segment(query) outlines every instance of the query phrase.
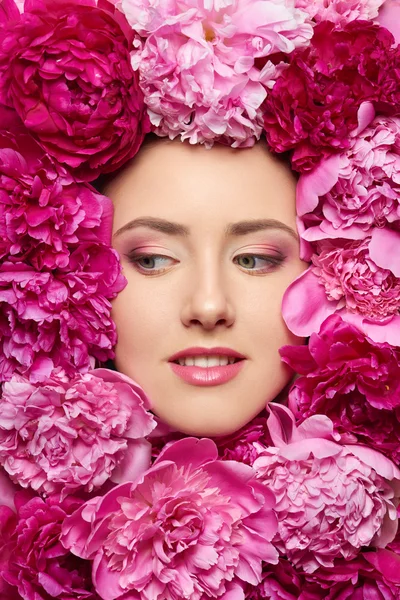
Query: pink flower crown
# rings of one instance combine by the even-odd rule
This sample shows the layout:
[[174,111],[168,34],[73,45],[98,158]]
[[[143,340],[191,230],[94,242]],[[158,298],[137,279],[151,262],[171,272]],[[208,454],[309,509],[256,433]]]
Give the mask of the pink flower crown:
[[[400,239],[400,1],[391,0],[1,0],[0,13],[0,397],[0,599],[29,600],[209,600],[347,600],[400,600],[400,587]],[[147,132],[211,146],[215,141],[239,148],[251,146],[264,134],[272,152],[286,152],[299,174],[297,208],[302,257],[311,267],[286,290],[282,316],[293,333],[310,338],[307,346],[281,348],[282,359],[298,373],[286,406],[274,403],[241,431],[217,442],[165,433],[150,411],[147,397],[138,385],[123,375],[97,366],[112,358],[116,337],[110,302],[125,285],[117,253],[110,247],[112,203],[90,185],[99,175],[116,171],[136,154]]]

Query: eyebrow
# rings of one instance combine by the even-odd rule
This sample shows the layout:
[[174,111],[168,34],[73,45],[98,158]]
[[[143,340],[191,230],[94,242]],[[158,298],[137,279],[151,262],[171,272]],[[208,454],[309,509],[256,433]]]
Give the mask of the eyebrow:
[[[151,217],[140,217],[129,222],[116,231],[113,237],[117,237],[128,231],[141,227],[146,227],[159,232],[169,235],[186,237],[190,235],[189,228],[181,224],[169,221],[164,219]],[[255,219],[253,220],[247,220],[229,224],[225,230],[225,236],[241,236],[260,231],[271,229],[277,229],[285,232],[298,241],[298,236],[295,230],[280,221],[273,219]]]

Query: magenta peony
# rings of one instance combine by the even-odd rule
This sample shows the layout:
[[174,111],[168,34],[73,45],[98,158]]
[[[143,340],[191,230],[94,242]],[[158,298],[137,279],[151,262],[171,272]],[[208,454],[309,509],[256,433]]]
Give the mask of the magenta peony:
[[336,430],[350,441],[365,444],[389,456],[396,464],[400,464],[400,441],[398,432],[400,431],[400,350],[389,345],[374,343],[355,327],[345,322],[338,315],[332,315],[323,324],[319,333],[312,333],[308,346],[285,346],[280,351],[282,358],[301,376],[295,380],[289,395],[289,405],[301,422],[313,414],[323,414],[328,416],[332,421]]
[[388,224],[397,224],[400,220],[400,118],[378,116],[371,124],[355,136],[349,138],[349,148],[340,155],[326,159],[310,173],[302,175],[299,181],[297,192],[297,211],[306,229],[302,237],[309,241],[328,238],[342,238],[359,239],[366,236],[375,227],[381,227]]
[[220,457],[224,460],[233,460],[247,464],[252,466],[255,460],[262,451],[272,443],[268,432],[267,423],[267,416],[263,413],[254,419],[248,424],[243,427],[238,431],[228,436],[216,439]]
[[391,114],[396,113],[399,105],[399,72],[400,48],[393,46],[394,40],[389,31],[367,21],[353,21],[342,28],[329,22],[323,22],[316,25],[310,48],[296,50],[289,58],[289,66],[282,74],[268,95],[264,104],[264,127],[269,145],[277,152],[293,150],[292,164],[295,169],[302,172],[312,170],[323,158],[348,149],[351,144],[351,133],[371,122],[374,114],[371,102]]
[[232,461],[217,460],[217,448],[211,440],[187,438],[171,445],[162,452],[152,468],[134,482],[118,486],[102,497],[92,499],[64,522],[62,542],[81,558],[93,560],[93,581],[100,596],[105,600],[123,598],[153,600],[169,600],[219,598],[243,598],[240,588],[236,586],[236,580],[256,584],[261,579],[261,562],[277,562],[277,554],[270,542],[276,531],[273,494],[257,481],[251,467]]
[[147,469],[150,465],[151,445],[144,438],[155,426],[154,418],[146,410],[149,402],[140,387],[122,374],[104,369],[97,369],[82,375],[77,374],[70,382],[62,371],[54,372],[51,377],[40,385],[35,385],[19,375],[3,385],[3,393],[0,402],[0,463],[14,482],[45,494],[60,493],[64,496],[76,490],[90,491],[99,487],[110,478],[120,482],[133,477]]
[[131,67],[129,55],[134,35],[124,16],[110,3],[104,0],[97,6],[94,0],[63,0],[55,3],[51,0],[33,0],[25,3],[25,12],[17,17],[10,10],[9,20],[3,27],[0,37],[0,72],[1,76],[0,95],[2,102],[15,108],[25,125],[36,137],[45,150],[58,161],[74,168],[74,176],[93,181],[99,173],[114,171],[136,153],[148,128],[148,121],[144,111],[143,95],[138,85],[138,76]]
[[[37,269],[67,268],[71,252],[84,242],[99,242],[110,243],[113,211],[111,200],[97,193],[87,185],[74,183],[64,168],[52,162],[28,133],[18,125],[6,123],[13,133],[5,130],[0,132],[0,258],[4,259],[9,255],[28,263]],[[0,117],[4,126],[4,119],[9,120],[10,115],[0,109]]]
[[[139,42],[132,56],[132,63],[139,72],[141,85],[152,124],[158,135],[187,139],[192,143],[205,143],[210,146],[216,138],[235,147],[253,145],[262,133],[262,117],[261,104],[283,68],[281,59],[277,62],[270,59],[271,55],[291,53],[295,48],[307,46],[312,34],[312,28],[306,12],[295,8],[293,0],[276,0],[272,3],[252,0],[226,0],[222,2],[205,2],[201,0],[189,0],[162,2],[155,0],[121,0],[117,5],[121,5],[132,27],[145,41]],[[262,63],[261,71],[257,61]]]
[[268,426],[274,445],[264,451],[254,463],[259,480],[276,495],[276,512],[278,519],[278,532],[274,539],[275,545],[293,564],[300,567],[307,573],[312,573],[321,567],[333,567],[335,559],[342,557],[349,560],[355,557],[364,546],[384,547],[394,539],[398,528],[397,507],[400,496],[400,472],[392,462],[381,454],[367,447],[359,445],[342,445],[335,440],[332,421],[327,416],[317,415],[310,417],[297,427],[293,413],[283,406],[271,403]]
[[20,598],[27,600],[50,600],[54,598],[61,600],[97,600],[98,596],[94,592],[90,579],[90,572],[86,565],[79,564],[76,558],[65,549],[60,542],[61,527],[64,519],[83,503],[81,499],[70,497],[62,501],[57,495],[44,500],[38,497],[28,499],[17,493],[15,497],[15,511],[0,505],[0,532],[4,542],[0,563],[0,575],[8,586],[6,599]]
[[385,0],[295,0],[296,7],[306,11],[317,22],[326,21],[330,21],[336,24],[344,25],[350,21],[359,20],[370,20],[375,19],[378,15],[379,8],[384,4]]
[[125,280],[121,275],[119,259],[115,251],[104,245],[82,243],[70,256],[67,268],[53,272],[38,272],[25,263],[6,261],[0,265],[0,381],[8,381],[15,372],[31,377],[32,382],[45,379],[55,367],[62,367],[71,377],[77,370],[82,372],[92,367],[95,358],[102,362],[114,357],[113,348],[116,341],[115,325],[111,319],[111,300],[125,286]]

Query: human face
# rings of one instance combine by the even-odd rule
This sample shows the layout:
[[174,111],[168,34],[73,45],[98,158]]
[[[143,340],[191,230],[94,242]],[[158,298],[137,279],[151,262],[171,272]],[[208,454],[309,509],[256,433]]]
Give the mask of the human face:
[[[115,362],[117,369],[138,382],[149,397],[153,412],[172,428],[187,434],[202,436],[219,436],[234,432],[251,420],[286,386],[291,376],[289,369],[281,362],[278,349],[285,344],[299,344],[303,341],[289,333],[281,317],[282,296],[287,287],[307,266],[300,259],[295,220],[295,180],[287,167],[272,157],[262,143],[250,149],[237,150],[217,145],[210,150],[180,142],[161,141],[146,147],[106,190],[115,206],[113,245],[120,255],[127,285],[114,301],[112,314],[118,331]],[[235,353],[243,358],[231,366],[205,367],[205,356],[199,366],[179,366],[172,357],[181,351],[187,358],[184,364],[193,363],[193,348],[202,348],[204,353],[211,356]]]

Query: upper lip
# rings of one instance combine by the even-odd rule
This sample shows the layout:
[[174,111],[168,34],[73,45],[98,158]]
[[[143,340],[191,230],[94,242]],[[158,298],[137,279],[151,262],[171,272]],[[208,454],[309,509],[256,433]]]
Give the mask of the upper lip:
[[241,359],[245,359],[246,357],[240,353],[230,348],[222,347],[214,347],[210,348],[202,347],[192,347],[178,352],[169,358],[169,363],[183,358],[194,356],[224,356],[236,358]]

